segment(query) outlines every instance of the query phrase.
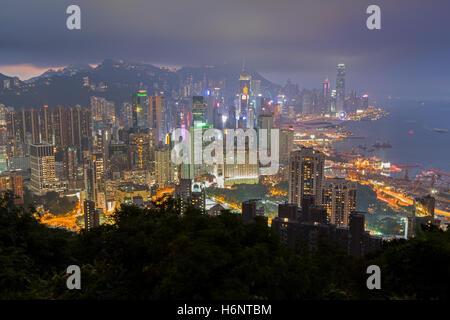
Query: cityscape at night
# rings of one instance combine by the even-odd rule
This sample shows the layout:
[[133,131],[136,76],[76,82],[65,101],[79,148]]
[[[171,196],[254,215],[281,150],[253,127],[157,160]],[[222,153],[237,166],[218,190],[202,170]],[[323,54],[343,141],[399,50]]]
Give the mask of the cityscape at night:
[[[38,1],[20,0],[1,4],[0,25],[0,300],[178,300],[170,315],[216,316],[220,315],[275,315],[278,309],[270,301],[301,300],[445,300],[449,299],[450,223],[450,50],[447,39],[450,8],[448,1],[270,0],[215,1],[197,0],[154,0]],[[238,304],[215,310],[182,302],[189,301],[254,301],[250,306]]]

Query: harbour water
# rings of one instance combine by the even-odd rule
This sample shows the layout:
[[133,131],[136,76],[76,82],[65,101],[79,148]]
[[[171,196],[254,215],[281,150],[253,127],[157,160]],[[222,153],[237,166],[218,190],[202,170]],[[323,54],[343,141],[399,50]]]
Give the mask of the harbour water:
[[[401,101],[396,100],[380,107],[390,112],[385,118],[375,121],[349,121],[344,123],[345,130],[353,132],[355,136],[364,137],[364,139],[347,139],[334,145],[337,150],[341,151],[346,150],[351,151],[355,145],[355,152],[363,152],[367,155],[374,156],[397,165],[416,164],[420,167],[408,169],[411,174],[422,170],[435,169],[450,173],[450,132],[445,132],[450,129],[450,103],[424,102],[426,103]],[[393,148],[375,148],[371,147],[377,142],[389,142]],[[358,147],[359,145],[366,146],[366,152]],[[372,152],[367,151],[373,148]]]

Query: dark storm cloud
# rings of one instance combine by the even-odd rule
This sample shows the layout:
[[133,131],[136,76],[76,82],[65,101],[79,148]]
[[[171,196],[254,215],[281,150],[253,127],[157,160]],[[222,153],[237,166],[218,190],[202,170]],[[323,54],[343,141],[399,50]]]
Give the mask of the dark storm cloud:
[[[314,85],[327,75],[333,80],[337,62],[347,63],[350,84],[382,93],[390,93],[422,90],[422,94],[432,95],[432,89],[443,95],[449,94],[449,63],[446,57],[450,52],[449,32],[450,2],[446,0],[391,0],[387,1],[345,0],[165,0],[92,0],[88,1],[22,0],[3,0],[0,13],[0,65],[31,64],[40,67],[81,63],[95,63],[107,58],[122,58],[126,60],[175,65],[191,65],[246,61],[251,66],[268,75],[291,75],[306,86]],[[70,31],[65,28],[66,9],[69,4],[78,4],[82,11],[82,31]],[[382,10],[382,30],[370,31],[365,27],[366,9],[369,4],[379,4]]]

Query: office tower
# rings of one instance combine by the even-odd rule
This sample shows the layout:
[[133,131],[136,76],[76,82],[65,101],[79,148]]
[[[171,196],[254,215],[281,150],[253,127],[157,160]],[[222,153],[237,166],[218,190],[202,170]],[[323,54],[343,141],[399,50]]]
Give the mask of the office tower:
[[30,147],[30,155],[31,177],[31,186],[32,190],[38,193],[47,191],[52,190],[55,186],[56,179],[55,174],[55,159],[53,146],[48,144],[31,144]]
[[16,205],[20,205],[24,203],[22,175],[18,173],[13,171],[8,171],[10,172],[5,172],[1,173],[0,178],[0,192],[9,192],[12,197],[12,202]]
[[340,226],[348,226],[350,213],[356,210],[356,185],[354,182],[341,178],[332,178],[328,179],[325,179],[323,195],[323,203],[326,207],[330,223]]
[[330,111],[333,114],[337,112],[336,109],[336,90],[332,90],[331,93]]
[[300,150],[292,151],[289,160],[289,203],[297,204],[298,206],[302,206],[302,197],[306,195],[311,195],[315,197],[315,205],[321,205],[322,201],[322,194],[325,158],[323,153],[312,148],[302,147]]
[[435,207],[435,198],[430,195],[428,195],[421,197],[417,197],[414,199],[415,215],[415,216],[420,217],[434,217]]
[[322,86],[321,105],[322,103],[321,109],[321,113],[327,114],[328,113],[331,111],[331,86],[330,82],[327,77],[327,79],[323,82]]
[[294,131],[292,127],[288,128],[290,129],[284,129],[280,130],[280,134],[279,137],[280,141],[279,146],[280,146],[279,153],[279,159],[280,163],[284,164],[288,164],[291,151],[293,148],[294,135]]
[[165,145],[166,146],[162,146],[155,150],[155,169],[156,183],[160,186],[166,186],[173,183],[174,179],[174,167],[173,163],[171,159],[171,150],[169,146]]
[[83,204],[84,211],[84,215],[85,229],[88,230],[99,226],[99,213],[97,209],[96,210],[95,202],[90,200],[84,200],[84,206]]
[[[259,114],[258,119],[258,123],[257,128],[260,129],[266,129],[267,149],[269,151],[271,151],[271,131],[273,127],[273,114],[268,112],[264,112]],[[259,133],[260,137],[261,133]]]
[[141,127],[148,128],[149,126],[148,120],[149,104],[149,98],[146,90],[139,90],[138,92],[132,95],[133,122],[133,127]]
[[152,128],[153,142],[153,146],[157,146],[164,137],[163,115],[164,109],[164,96],[150,96],[149,105],[149,120],[148,120],[151,130]]
[[350,244],[350,254],[357,257],[362,257],[364,254],[364,246],[365,216],[361,213],[353,212],[350,216],[349,222]]
[[336,91],[336,112],[340,113],[345,111],[345,81],[346,69],[344,64],[339,64],[337,67]]
[[249,109],[250,99],[250,95],[251,75],[246,71],[243,65],[239,80],[239,91],[237,95],[237,106],[236,117],[238,121],[238,127],[243,129],[251,127],[253,127],[253,124],[248,122]]
[[205,213],[206,209],[206,192],[204,186],[198,183],[193,183],[191,194],[189,200],[190,206],[202,211],[202,213]]
[[192,110],[193,120],[193,124],[194,128],[202,128],[206,126],[206,110],[207,108],[205,100],[203,96],[194,96],[193,99],[193,106]]

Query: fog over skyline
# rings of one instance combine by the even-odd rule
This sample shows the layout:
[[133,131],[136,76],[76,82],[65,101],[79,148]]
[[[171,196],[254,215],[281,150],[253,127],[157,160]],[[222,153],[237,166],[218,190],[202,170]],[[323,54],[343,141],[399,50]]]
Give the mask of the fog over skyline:
[[[450,43],[447,38],[449,33],[450,4],[449,0],[400,0],[394,1],[338,0],[280,0],[276,1],[262,0],[152,0],[133,0],[57,1],[47,0],[35,1],[3,1],[0,13],[0,73],[25,79],[40,74],[49,68],[78,64],[97,64],[106,58],[173,66],[188,66],[221,64],[225,62],[239,64],[244,60],[249,67],[258,71],[272,81],[283,85],[288,78],[302,87],[318,87],[327,76],[335,84],[336,66],[339,62],[347,65],[347,87],[381,97],[388,95],[415,98],[450,98]],[[82,29],[73,31],[66,30],[66,7],[74,3],[81,7]],[[374,3],[381,7],[382,30],[368,30],[366,26],[366,7]]]

